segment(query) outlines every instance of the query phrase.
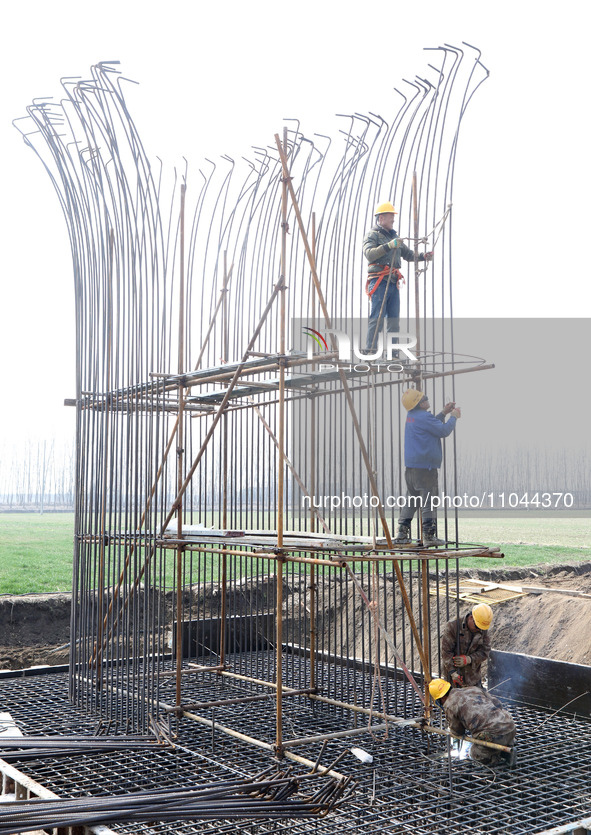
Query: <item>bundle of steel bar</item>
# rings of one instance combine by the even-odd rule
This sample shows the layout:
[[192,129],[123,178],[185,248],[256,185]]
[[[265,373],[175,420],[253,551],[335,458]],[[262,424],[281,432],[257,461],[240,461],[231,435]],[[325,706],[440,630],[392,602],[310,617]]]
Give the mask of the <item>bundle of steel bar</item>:
[[286,818],[292,819],[324,816],[338,805],[352,786],[351,777],[340,780],[325,777],[323,785],[309,796],[297,796],[302,778],[279,776],[249,780],[220,781],[214,784],[126,794],[116,797],[106,796],[65,799],[45,799],[37,798],[21,801],[9,801],[3,804],[0,819],[0,835],[10,835],[30,830],[74,826],[91,826],[121,821],[141,823],[157,820],[161,822],[201,820],[243,820]]
[[8,762],[42,758],[46,756],[70,756],[77,753],[82,754],[109,751],[118,751],[122,753],[135,750],[147,750],[163,746],[162,742],[157,742],[154,737],[142,736],[57,736],[23,736],[9,737],[3,735],[0,739],[0,759]]

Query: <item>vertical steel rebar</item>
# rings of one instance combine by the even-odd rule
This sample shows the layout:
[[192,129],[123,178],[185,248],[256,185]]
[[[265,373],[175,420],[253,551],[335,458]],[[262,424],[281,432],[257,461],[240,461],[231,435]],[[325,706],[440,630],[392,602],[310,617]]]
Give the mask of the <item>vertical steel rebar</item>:
[[[220,602],[219,664],[223,668],[225,664],[226,648],[226,636],[227,596],[228,592],[227,585],[227,557],[225,551],[222,555],[221,575]],[[222,442],[222,528],[227,529],[228,523],[228,415],[224,415],[222,426],[223,437]],[[228,316],[227,303],[227,293],[223,292],[222,296],[223,300],[222,305],[223,361],[228,361],[228,333],[227,320]],[[223,255],[224,271],[224,278],[223,287],[226,288],[228,281],[227,254],[225,250]]]
[[[279,366],[278,465],[277,494],[277,548],[276,571],[276,651],[277,655],[276,686],[276,737],[275,746],[277,754],[281,756],[283,749],[283,701],[282,697],[283,683],[283,584],[284,561],[282,552],[284,531],[284,511],[285,439],[285,364],[281,358]],[[286,304],[287,238],[288,229],[287,220],[287,180],[289,173],[284,168],[282,180],[281,203],[281,243],[280,276],[281,289],[280,300],[280,340],[279,351],[282,359],[285,354],[286,342]],[[287,129],[283,131],[283,150],[286,155],[288,149],[287,138]]]
[[[309,600],[310,638],[310,686],[312,690],[316,690],[316,567],[311,564],[309,575],[309,589],[310,593]],[[316,494],[316,399],[312,396],[310,406],[310,472],[309,476],[310,494],[313,500]],[[311,246],[314,263],[316,263],[316,215],[312,212],[312,225]],[[312,298],[312,327],[316,329],[316,301],[315,288]],[[316,516],[311,506],[310,513],[310,530],[314,533],[317,529]],[[316,368],[314,363],[312,369]]]
[[[178,396],[179,404],[177,428],[177,494],[179,498],[176,508],[177,518],[176,582],[176,704],[181,705],[181,683],[183,631],[183,578],[184,548],[182,543],[183,537],[183,496],[181,490],[183,482],[183,458],[185,439],[184,412],[185,408],[185,394],[184,384],[181,379],[178,388]],[[180,218],[180,266],[178,329],[178,373],[181,377],[185,369],[185,343],[184,338],[185,316],[185,210],[186,188],[184,182],[181,187]]]

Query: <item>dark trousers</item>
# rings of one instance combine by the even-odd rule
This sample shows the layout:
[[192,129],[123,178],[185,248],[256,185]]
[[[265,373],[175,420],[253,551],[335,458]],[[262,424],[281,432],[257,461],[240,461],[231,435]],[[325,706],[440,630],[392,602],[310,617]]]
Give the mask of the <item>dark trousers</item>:
[[[366,342],[366,350],[377,351],[377,344],[379,335],[383,330],[384,320],[387,324],[387,333],[399,332],[400,296],[396,281],[388,281],[383,278],[371,296],[371,305]],[[370,292],[376,284],[377,279],[372,279],[369,284]]]
[[[489,765],[495,765],[502,759],[504,752],[478,745],[472,745],[470,752],[470,758],[478,762]],[[493,735],[485,733],[476,733],[473,735],[475,739],[481,739],[509,747],[513,745],[515,734],[515,729],[504,733],[500,733]]]
[[407,490],[407,506],[400,511],[399,524],[409,526],[417,510],[421,508],[423,527],[434,528],[436,523],[437,511],[432,505],[432,498],[439,496],[438,479],[438,469],[406,468],[405,475]]

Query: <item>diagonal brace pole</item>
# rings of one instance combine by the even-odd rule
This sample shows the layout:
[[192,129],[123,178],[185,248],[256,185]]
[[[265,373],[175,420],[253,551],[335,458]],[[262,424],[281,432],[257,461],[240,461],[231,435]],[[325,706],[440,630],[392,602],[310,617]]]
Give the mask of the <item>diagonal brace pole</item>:
[[[379,495],[377,484],[373,471],[347,380],[342,368],[338,366],[339,377],[345,394],[373,495],[379,500],[378,511],[389,549],[394,550],[393,544],[383,505]],[[297,200],[289,172],[287,161],[279,136],[275,133],[275,139],[283,169],[283,173],[285,178],[308,259],[314,284],[325,321],[328,329],[332,329],[331,321],[315,267],[315,261],[310,247]],[[398,583],[421,661],[423,666],[426,679],[430,681],[430,674],[427,660],[415,621],[398,559],[394,559],[393,563]],[[332,349],[337,350],[336,340],[331,333]]]

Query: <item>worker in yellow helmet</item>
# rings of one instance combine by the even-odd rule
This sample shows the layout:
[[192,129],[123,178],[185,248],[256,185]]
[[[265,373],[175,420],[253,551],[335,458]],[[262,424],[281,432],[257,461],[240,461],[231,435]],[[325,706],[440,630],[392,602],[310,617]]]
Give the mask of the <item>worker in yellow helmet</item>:
[[[400,302],[399,287],[403,280],[400,270],[402,257],[407,261],[415,261],[415,252],[404,244],[394,227],[394,218],[397,213],[391,201],[378,204],[375,210],[375,224],[365,236],[363,243],[363,253],[369,264],[366,291],[371,303],[365,353],[377,354],[378,336],[387,322],[387,332],[394,333],[399,331],[399,320]],[[433,256],[432,252],[418,254],[418,261],[430,261]]]
[[[474,739],[509,747],[513,746],[516,732],[516,728],[513,718],[496,697],[477,687],[469,687],[458,690],[453,689],[448,681],[436,677],[429,684],[429,691],[432,699],[444,710],[448,726],[452,734],[463,737],[467,730]],[[510,753],[476,744],[471,747],[470,756],[473,760],[489,765],[496,765],[503,759],[508,759],[510,767],[514,766],[516,759],[514,746]]]
[[467,615],[449,621],[443,629],[441,641],[441,661],[442,667],[453,687],[482,687],[482,666],[489,658],[491,647],[489,629],[493,621],[493,611],[487,603],[478,603]]
[[437,537],[437,503],[439,499],[438,470],[442,462],[442,440],[453,432],[461,412],[454,402],[447,403],[437,415],[431,414],[429,398],[425,393],[417,389],[409,389],[402,394],[402,404],[408,413],[405,426],[404,448],[405,476],[407,491],[406,500],[400,511],[397,535],[393,541],[397,544],[411,544],[411,522],[418,510],[422,519],[422,541],[425,546],[443,546],[446,542]]

